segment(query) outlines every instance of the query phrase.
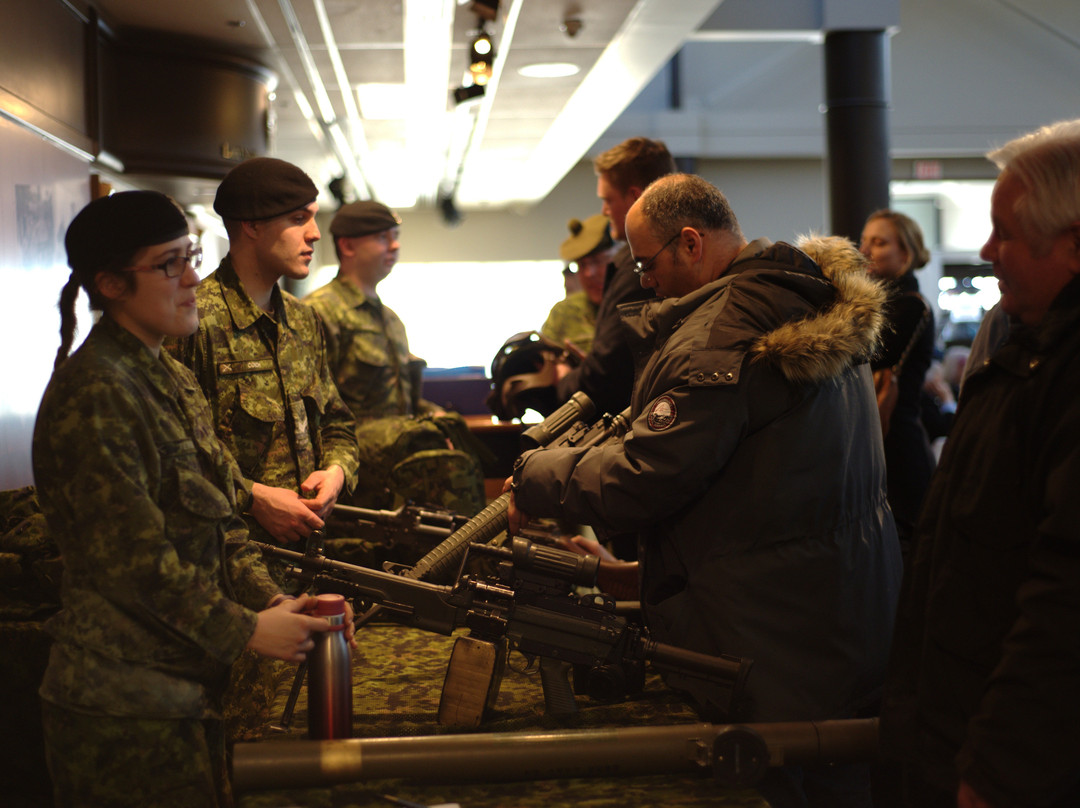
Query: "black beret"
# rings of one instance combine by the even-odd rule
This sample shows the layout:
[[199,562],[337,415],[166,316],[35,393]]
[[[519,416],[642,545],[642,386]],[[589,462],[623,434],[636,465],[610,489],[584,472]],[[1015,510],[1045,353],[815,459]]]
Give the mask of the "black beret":
[[330,232],[335,237],[357,237],[380,232],[400,225],[401,221],[395,213],[383,204],[372,200],[365,200],[344,205],[338,210],[330,224]]
[[141,248],[169,242],[189,234],[188,221],[177,203],[162,193],[151,191],[130,191],[116,193],[92,201],[79,212],[68,227],[65,237],[65,247],[70,268],[82,272],[92,272],[114,260],[125,260]]
[[240,221],[255,221],[273,218],[305,207],[317,199],[318,189],[308,175],[297,166],[277,158],[257,157],[246,160],[230,170],[218,187],[213,207],[222,218]]

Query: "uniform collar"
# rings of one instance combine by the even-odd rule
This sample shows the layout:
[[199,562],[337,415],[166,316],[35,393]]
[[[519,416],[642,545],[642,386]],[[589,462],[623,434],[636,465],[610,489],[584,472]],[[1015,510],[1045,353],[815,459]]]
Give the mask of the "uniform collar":
[[106,314],[100,318],[94,329],[95,339],[107,339],[117,345],[123,357],[122,361],[140,372],[157,390],[164,398],[177,399],[178,385],[191,389],[191,385],[182,384],[180,377],[169,369],[176,361],[166,350],[162,349],[157,358],[145,343]]
[[271,303],[273,307],[274,315],[270,316],[258,306],[244,288],[231,260],[231,255],[226,254],[214,275],[221,288],[223,298],[235,326],[242,330],[252,327],[259,319],[264,317],[287,328],[289,327],[283,297],[279,286],[275,284],[271,291]]
[[339,273],[331,282],[336,286],[339,294],[344,302],[351,308],[359,308],[365,305],[380,306],[380,299],[376,296],[368,296],[358,284]]

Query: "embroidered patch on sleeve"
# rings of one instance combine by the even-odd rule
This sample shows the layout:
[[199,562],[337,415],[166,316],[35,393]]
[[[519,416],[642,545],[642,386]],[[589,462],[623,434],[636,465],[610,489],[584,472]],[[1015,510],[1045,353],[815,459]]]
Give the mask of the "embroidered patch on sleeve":
[[669,395],[661,395],[653,404],[647,416],[647,423],[652,431],[663,431],[675,424],[677,418],[677,409],[674,401]]

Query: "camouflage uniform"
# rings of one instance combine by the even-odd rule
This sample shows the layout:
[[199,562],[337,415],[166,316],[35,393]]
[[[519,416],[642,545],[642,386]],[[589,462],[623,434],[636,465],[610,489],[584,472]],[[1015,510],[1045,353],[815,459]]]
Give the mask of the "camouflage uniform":
[[[117,725],[143,718],[187,724],[218,720],[230,665],[238,657],[254,631],[257,614],[279,590],[268,575],[258,552],[247,544],[243,522],[237,517],[234,483],[239,470],[214,433],[209,409],[192,374],[164,353],[156,360],[140,341],[106,316],[93,330],[81,348],[56,371],[43,398],[35,428],[32,460],[41,508],[63,556],[62,609],[47,625],[55,641],[40,692],[50,715],[45,728],[64,726],[84,715],[77,740],[81,746],[132,746],[132,739],[117,734]],[[58,788],[69,784],[72,775],[83,782],[103,780],[102,771],[87,759],[85,770],[63,751],[73,739],[53,736],[46,743]],[[122,789],[114,796],[137,805],[142,787],[156,788],[156,771],[125,771]],[[220,752],[203,767],[221,769]],[[188,755],[198,756],[197,747],[188,746]],[[92,801],[100,805],[104,795],[100,791]]]
[[4,695],[4,732],[0,732],[0,782],[5,783],[5,805],[14,808],[51,804],[52,788],[45,761],[42,730],[41,701],[37,693],[47,664],[51,642],[44,627],[46,621],[61,607],[59,590],[62,565],[56,545],[48,536],[44,517],[38,504],[35,489],[28,486],[17,490],[0,491],[0,658],[5,662],[0,668],[0,690]]
[[562,345],[567,339],[587,354],[591,347],[595,330],[598,306],[592,303],[585,292],[572,292],[553,306],[540,330],[540,334]]
[[433,411],[436,406],[421,400],[421,372],[425,362],[410,353],[405,327],[399,317],[376,297],[371,299],[355,285],[338,276],[303,299],[321,316],[326,328],[328,361],[343,399],[358,421],[393,415],[415,415]]
[[[358,463],[354,421],[333,383],[327,364],[323,337],[317,318],[295,298],[275,287],[270,301],[277,318],[264,313],[246,293],[228,255],[218,268],[196,288],[201,325],[194,336],[168,346],[178,359],[193,370],[210,403],[217,433],[236,459],[242,473],[240,502],[245,511],[249,506],[254,482],[299,492],[301,483],[313,472],[337,463],[345,473],[344,493],[353,489]],[[253,538],[278,544],[250,515],[247,519]]]
[[432,507],[439,507],[472,515],[484,507],[483,478],[471,435],[459,414],[433,415],[437,406],[421,399],[423,360],[410,353],[405,328],[400,318],[377,298],[368,297],[358,286],[339,276],[303,299],[319,314],[325,327],[328,360],[340,393],[358,421],[357,435],[362,461],[353,504],[383,509],[405,501]]

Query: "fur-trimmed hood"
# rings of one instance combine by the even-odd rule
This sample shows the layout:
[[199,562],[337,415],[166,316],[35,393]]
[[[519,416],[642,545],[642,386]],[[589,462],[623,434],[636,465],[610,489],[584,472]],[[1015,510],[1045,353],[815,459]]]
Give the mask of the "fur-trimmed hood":
[[835,302],[825,310],[811,317],[786,323],[756,340],[751,349],[752,360],[776,364],[787,378],[796,382],[817,382],[838,375],[844,367],[870,357],[877,349],[883,323],[883,307],[887,297],[886,289],[867,274],[867,261],[850,240],[839,236],[809,237],[799,238],[796,246],[817,264],[837,291]]
[[[799,240],[798,248],[762,239],[751,244],[723,276],[682,297],[625,305],[618,307],[640,370],[657,348],[657,340],[680,342],[688,364],[682,370],[693,383],[736,383],[744,358],[774,366],[790,381],[798,384],[817,383],[839,376],[848,366],[866,361],[877,351],[887,290],[866,273],[866,260],[850,240],[840,237],[806,237]],[[771,279],[765,283],[751,278],[759,273]]]

